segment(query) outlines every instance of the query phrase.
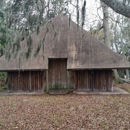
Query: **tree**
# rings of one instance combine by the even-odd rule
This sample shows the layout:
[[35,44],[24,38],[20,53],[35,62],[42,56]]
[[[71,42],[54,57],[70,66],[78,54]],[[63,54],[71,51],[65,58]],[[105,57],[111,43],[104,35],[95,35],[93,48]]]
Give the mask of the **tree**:
[[[103,13],[103,23],[104,37],[104,42],[110,49],[111,47],[111,43],[109,33],[110,35],[109,22],[109,18],[110,18],[108,13],[108,9],[107,5],[105,5],[101,0],[101,4]],[[127,50],[125,50],[125,46],[127,43],[125,42],[124,44],[123,41],[128,41],[126,40],[127,38],[124,39],[123,34],[122,26],[124,25],[120,26],[120,30],[119,28],[121,34],[119,38],[118,36],[118,40],[120,40],[120,45],[121,43],[120,50],[122,50],[122,56],[125,57],[126,57],[126,54]],[[130,70],[126,69],[127,79],[124,79],[119,76],[117,70],[113,70],[114,72],[114,76],[116,81],[121,82],[130,82],[129,77],[129,71]],[[129,32],[127,32],[127,35],[125,34],[128,38],[129,36]],[[130,24],[126,24],[127,26]],[[116,40],[115,43],[117,42]]]
[[11,25],[7,27],[13,26],[16,30],[22,31],[21,30],[24,32],[25,30],[31,33],[37,29],[38,28],[39,28],[38,26],[44,25],[46,22],[47,21],[54,17],[60,12],[67,12],[67,4],[65,0],[52,0],[54,1],[48,0],[12,0],[7,3],[7,11],[9,11],[10,16],[8,17],[9,25]]
[[109,23],[108,19],[109,19],[108,11],[108,7],[109,6],[105,5],[102,1],[101,4],[103,12],[103,23],[104,37],[104,42],[110,49],[111,47],[110,37],[109,34],[110,34],[109,31]]
[[3,12],[2,11],[1,9],[0,11],[0,56],[4,55],[3,54],[3,48],[5,47],[6,37],[6,33],[5,26],[3,26],[4,16]]
[[[129,61],[130,51],[130,36],[129,38],[130,34],[130,20],[128,18],[124,18],[123,16],[122,21],[120,26],[121,30],[120,32],[121,34],[119,39],[121,39],[121,43],[120,41],[121,47],[122,55],[128,59]],[[130,79],[129,70],[130,69],[126,69],[126,74],[125,72],[126,76],[126,79],[129,80]]]
[[123,15],[123,16],[127,16],[126,17],[130,18],[130,0],[120,0],[122,1],[118,0],[100,0],[103,2],[108,6],[114,10],[116,12]]
[[[111,41],[112,45],[114,50],[125,58],[129,60],[130,51],[129,44],[130,46],[129,39],[129,19],[127,18],[122,17],[124,16],[117,15],[115,18],[115,22],[112,22],[111,25],[111,29],[113,33],[113,39]],[[129,69],[125,69],[127,70],[121,70],[117,72],[117,70],[114,70],[115,74],[116,81],[119,82],[130,82],[129,73]],[[127,19],[127,23],[125,20],[123,19]]]
[[[5,22],[5,30],[6,36],[7,36],[8,31],[6,30],[12,30],[11,37],[9,38],[13,37],[13,39],[11,39],[7,40],[7,37],[6,37],[6,44],[7,44],[6,48],[4,52],[5,56],[9,59],[13,56],[14,57],[16,56],[18,51],[20,47],[19,43],[26,38],[30,41],[31,41],[30,38],[31,40],[30,34],[36,31],[38,35],[40,26],[42,26],[52,18],[56,16],[57,14],[61,12],[63,13],[67,13],[68,9],[67,8],[68,3],[67,2],[68,0],[27,0],[9,0],[11,1],[6,1],[4,8],[5,14],[4,20]],[[29,51],[30,46],[29,45],[27,50]]]
[[6,27],[7,23],[5,19],[6,19],[6,12],[4,8],[2,7],[1,6],[0,13],[0,58],[2,56],[4,52],[4,48],[6,47],[8,40],[9,42],[11,38],[12,30],[11,29]]

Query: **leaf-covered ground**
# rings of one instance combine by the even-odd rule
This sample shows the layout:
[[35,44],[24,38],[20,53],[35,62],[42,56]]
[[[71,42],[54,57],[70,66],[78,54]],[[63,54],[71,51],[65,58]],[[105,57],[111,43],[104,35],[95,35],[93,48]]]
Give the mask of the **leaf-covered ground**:
[[115,87],[118,87],[124,90],[129,92],[130,94],[130,84],[125,83],[123,84],[114,84]]
[[109,95],[105,96],[101,95],[93,95],[89,96],[83,95],[71,95],[59,96],[41,95],[39,96],[0,96],[0,129],[3,130],[108,130],[130,130],[130,95]]

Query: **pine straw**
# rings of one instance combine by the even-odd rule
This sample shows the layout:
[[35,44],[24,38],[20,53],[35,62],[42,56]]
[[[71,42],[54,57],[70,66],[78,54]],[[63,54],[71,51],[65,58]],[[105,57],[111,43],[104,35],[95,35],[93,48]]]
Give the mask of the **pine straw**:
[[57,129],[66,130],[89,130],[87,129],[94,130],[109,130],[114,129],[119,130],[126,130],[130,129],[130,97],[129,95],[109,96],[86,96],[76,95],[54,96],[42,95],[40,96],[0,96],[0,129],[5,130],[59,130]]

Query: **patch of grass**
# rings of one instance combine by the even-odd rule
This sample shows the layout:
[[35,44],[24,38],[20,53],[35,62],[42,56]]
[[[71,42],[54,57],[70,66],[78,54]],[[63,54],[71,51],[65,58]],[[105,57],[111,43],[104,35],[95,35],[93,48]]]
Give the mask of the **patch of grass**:
[[69,84],[70,85],[68,86],[68,84],[64,84],[56,83],[52,85],[49,85],[50,90],[65,89],[68,89],[68,87],[71,89],[74,89],[73,85]]
[[63,116],[55,115],[50,118],[52,121],[59,121],[64,120],[64,117]]
[[0,92],[2,92],[6,90],[7,90],[7,84],[5,83],[1,83],[0,86]]
[[108,130],[109,128],[109,126],[104,122],[102,122],[101,125],[102,126],[104,130]]
[[14,103],[13,105],[12,103],[12,107],[16,107],[18,105]]
[[2,92],[6,90],[7,89],[7,85],[6,81],[7,79],[7,73],[5,72],[0,72],[0,92]]
[[1,130],[2,126],[3,123],[0,119],[0,128]]
[[32,101],[40,102],[44,102],[43,103],[47,102],[47,99],[41,98],[43,99],[37,99]]
[[129,92],[130,94],[130,88],[121,88]]

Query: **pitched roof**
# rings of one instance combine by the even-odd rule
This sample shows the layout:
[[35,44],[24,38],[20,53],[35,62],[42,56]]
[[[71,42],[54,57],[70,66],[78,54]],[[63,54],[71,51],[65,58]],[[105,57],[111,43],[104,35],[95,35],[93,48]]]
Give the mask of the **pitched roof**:
[[[4,56],[0,58],[0,70],[2,71],[21,70],[39,70],[48,69],[48,58],[67,58],[67,68],[70,69],[111,69],[118,68],[130,68],[130,62],[129,62],[124,58],[115,52],[110,49],[104,44],[102,43],[89,33],[80,27],[77,27],[76,22],[75,24],[72,20],[71,22],[67,17],[62,15],[59,15],[53,19],[44,26],[40,28],[40,31],[38,36],[35,32],[31,35],[32,41],[32,52],[30,58],[26,61],[24,57],[20,55],[20,54],[26,50],[26,40],[25,40],[19,44],[21,45],[21,50],[19,51],[16,59],[12,59],[8,62],[4,57]],[[40,45],[42,46],[39,53],[37,57],[33,56],[36,50],[36,48]],[[42,48],[44,48],[44,52],[42,52]],[[44,58],[43,60],[43,56],[44,54]]]

